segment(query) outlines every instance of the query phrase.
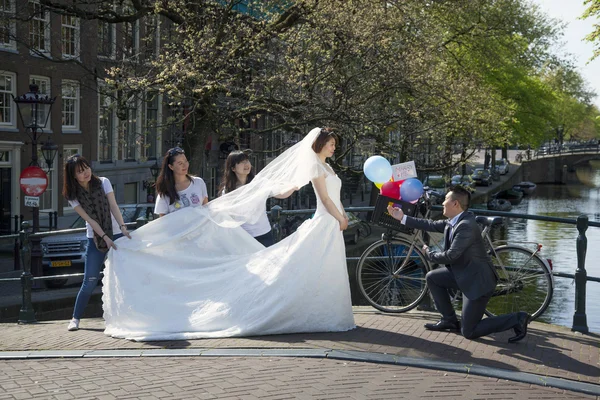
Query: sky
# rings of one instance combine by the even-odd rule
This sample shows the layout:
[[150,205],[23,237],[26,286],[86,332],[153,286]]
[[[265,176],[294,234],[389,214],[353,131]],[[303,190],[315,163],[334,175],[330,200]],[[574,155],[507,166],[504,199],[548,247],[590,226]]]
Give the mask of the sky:
[[583,40],[586,35],[592,32],[594,23],[600,23],[597,19],[591,18],[580,20],[579,18],[586,9],[582,0],[532,0],[532,2],[538,5],[542,11],[552,18],[561,20],[568,25],[564,28],[564,35],[562,39],[564,44],[560,51],[572,54],[578,68],[578,70],[587,82],[590,88],[599,95],[593,101],[600,108],[600,56],[592,62],[589,61],[593,53],[593,44]]

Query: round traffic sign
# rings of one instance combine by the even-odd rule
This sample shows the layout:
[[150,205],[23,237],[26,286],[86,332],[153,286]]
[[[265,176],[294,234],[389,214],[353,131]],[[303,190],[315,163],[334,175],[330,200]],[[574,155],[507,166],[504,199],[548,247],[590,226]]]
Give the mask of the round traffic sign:
[[19,181],[21,189],[26,195],[31,196],[38,196],[42,194],[46,189],[48,185],[48,179],[46,174],[40,167],[34,166],[29,166],[22,171],[20,175]]

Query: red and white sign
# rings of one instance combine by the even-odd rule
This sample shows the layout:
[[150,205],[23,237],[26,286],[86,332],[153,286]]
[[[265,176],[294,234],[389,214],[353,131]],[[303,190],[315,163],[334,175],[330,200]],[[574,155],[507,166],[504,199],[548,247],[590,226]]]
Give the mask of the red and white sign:
[[20,177],[19,181],[21,189],[26,195],[31,196],[38,196],[45,192],[48,185],[48,179],[46,174],[40,167],[34,166],[29,166],[22,171]]

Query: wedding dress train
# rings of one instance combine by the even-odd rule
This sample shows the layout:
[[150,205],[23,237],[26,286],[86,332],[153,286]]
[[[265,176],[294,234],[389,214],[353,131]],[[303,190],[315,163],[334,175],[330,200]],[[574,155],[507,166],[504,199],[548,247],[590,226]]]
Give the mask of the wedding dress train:
[[[266,249],[240,227],[228,227],[216,222],[208,207],[188,207],[154,221],[132,233],[132,239],[122,238],[116,241],[119,250],[109,252],[104,273],[103,299],[106,334],[115,337],[143,341],[262,335],[305,332],[345,331],[354,328],[343,235],[337,221],[317,198],[317,210],[313,217],[304,222],[295,233]],[[328,194],[335,204],[340,204],[341,180],[322,167],[325,174]]]

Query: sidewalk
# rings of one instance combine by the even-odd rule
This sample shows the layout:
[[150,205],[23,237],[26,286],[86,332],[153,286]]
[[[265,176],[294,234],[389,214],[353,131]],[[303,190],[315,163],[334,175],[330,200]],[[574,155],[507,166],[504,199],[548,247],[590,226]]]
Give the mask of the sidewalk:
[[38,395],[47,398],[227,398],[253,399],[316,398],[511,398],[600,399],[600,334],[581,335],[566,328],[534,322],[530,326],[528,336],[517,344],[506,343],[513,331],[470,341],[455,333],[425,331],[422,324],[439,318],[436,314],[417,311],[395,315],[380,313],[368,307],[355,307],[356,329],[348,332],[278,335],[261,337],[150,342],[135,342],[104,336],[102,319],[84,319],[79,332],[66,332],[66,321],[52,321],[29,325],[0,324],[0,398],[30,398]]

